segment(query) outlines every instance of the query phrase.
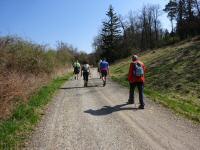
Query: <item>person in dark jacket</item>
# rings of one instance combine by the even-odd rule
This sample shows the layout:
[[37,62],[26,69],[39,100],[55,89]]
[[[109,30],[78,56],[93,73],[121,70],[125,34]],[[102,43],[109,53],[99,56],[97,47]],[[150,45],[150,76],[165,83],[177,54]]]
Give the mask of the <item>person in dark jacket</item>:
[[146,68],[144,64],[144,63],[139,60],[137,55],[133,55],[132,58],[132,62],[130,64],[129,70],[128,79],[130,86],[130,90],[129,95],[128,104],[133,104],[135,103],[134,98],[134,93],[135,87],[137,87],[139,92],[139,100],[140,104],[139,109],[144,109],[144,88],[145,76]]

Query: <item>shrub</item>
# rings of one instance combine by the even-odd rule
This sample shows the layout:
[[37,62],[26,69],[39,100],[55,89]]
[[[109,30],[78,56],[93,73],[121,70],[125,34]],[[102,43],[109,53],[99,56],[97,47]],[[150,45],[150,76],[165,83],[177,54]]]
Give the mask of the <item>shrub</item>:
[[52,78],[56,73],[56,75],[65,69],[66,70],[66,66],[71,63],[73,57],[73,53],[72,55],[73,50],[65,44],[63,48],[57,48],[57,50],[53,50],[45,46],[32,43],[33,42],[26,41],[18,37],[0,37],[0,119],[4,118],[10,115],[13,110],[18,103],[24,101],[22,102],[26,102],[27,98],[40,87],[45,84],[49,82]]

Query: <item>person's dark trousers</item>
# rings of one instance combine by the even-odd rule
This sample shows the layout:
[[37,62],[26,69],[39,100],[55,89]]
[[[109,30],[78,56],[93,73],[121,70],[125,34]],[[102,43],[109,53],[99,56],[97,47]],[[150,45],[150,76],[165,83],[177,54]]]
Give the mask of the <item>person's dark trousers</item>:
[[87,72],[83,72],[83,78],[85,81],[89,81],[88,80],[89,73]]
[[135,87],[137,87],[139,92],[139,98],[140,106],[144,106],[145,105],[144,102],[144,83],[140,82],[135,82],[137,83],[130,83],[130,85],[129,98],[128,103],[134,103],[134,95]]

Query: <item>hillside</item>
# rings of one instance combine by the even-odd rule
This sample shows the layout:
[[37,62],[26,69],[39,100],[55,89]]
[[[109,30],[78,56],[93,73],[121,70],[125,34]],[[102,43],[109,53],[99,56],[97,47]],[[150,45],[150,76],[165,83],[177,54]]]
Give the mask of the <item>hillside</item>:
[[53,79],[68,72],[71,65],[71,62],[74,57],[72,53],[72,49],[69,48],[64,44],[57,48],[58,49],[53,50],[42,45],[36,44],[32,42],[23,39],[19,37],[11,36],[7,36],[3,37],[0,37],[0,98],[0,121],[9,118],[12,114],[15,109],[16,109],[17,105],[21,103],[25,103],[29,101],[29,97],[33,94],[43,86],[47,84]]
[[[153,100],[158,101],[168,107],[171,108],[177,112],[183,114],[188,117],[196,121],[200,121],[200,63],[200,42],[199,38],[195,38],[188,42],[182,42],[176,45],[171,46],[154,50],[155,51],[147,51],[139,54],[141,60],[146,64],[147,68],[146,81],[145,90],[145,94]],[[111,67],[111,74],[113,79],[127,86],[128,84],[127,79],[127,75],[129,67],[129,63],[131,62],[131,58],[127,58],[118,62]]]

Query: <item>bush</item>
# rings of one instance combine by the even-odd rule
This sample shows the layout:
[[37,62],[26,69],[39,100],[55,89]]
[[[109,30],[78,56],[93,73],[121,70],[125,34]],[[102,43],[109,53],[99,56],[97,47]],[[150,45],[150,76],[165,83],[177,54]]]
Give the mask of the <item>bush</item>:
[[55,68],[59,67],[63,67],[68,63],[70,63],[73,58],[73,57],[69,48],[61,49],[56,50],[58,51],[48,49],[44,46],[32,43],[16,37],[1,37],[0,40],[0,54],[1,52],[0,58],[1,62],[0,65],[0,69],[3,70],[13,71],[14,70],[21,73],[30,73],[35,74],[37,75],[41,73],[45,73],[49,74],[53,72]]
[[26,102],[30,95],[32,95],[37,89],[43,85],[47,84],[53,77],[62,71],[63,74],[67,72],[66,66],[70,65],[73,58],[73,53],[72,55],[73,50],[65,44],[63,48],[59,47],[55,50],[49,49],[44,46],[32,43],[33,42],[26,41],[20,38],[16,37],[0,37],[0,120],[9,117],[15,108],[17,104],[22,102]]

